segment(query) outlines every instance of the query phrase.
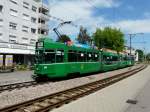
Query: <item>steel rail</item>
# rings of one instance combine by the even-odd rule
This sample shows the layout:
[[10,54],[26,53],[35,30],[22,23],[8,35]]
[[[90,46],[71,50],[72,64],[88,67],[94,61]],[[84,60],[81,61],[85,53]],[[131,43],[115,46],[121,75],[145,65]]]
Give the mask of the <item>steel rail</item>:
[[16,83],[4,85],[0,85],[0,92],[3,92],[7,90],[12,91],[10,90],[19,89],[25,87],[34,86],[32,85],[37,85],[39,84],[35,81],[30,81],[26,82]]
[[11,91],[16,89],[20,89],[24,87],[27,87],[25,88],[32,86],[34,86],[47,83],[49,82],[41,82],[33,81],[29,81],[27,82],[23,82],[10,84],[4,85],[0,85],[0,93],[4,92],[5,91]]
[[59,107],[64,104],[66,104],[77,99],[86,95],[88,95],[92,93],[102,89],[119,81],[133,75],[147,67],[146,64],[135,69],[122,73],[116,75],[108,78],[97,81],[87,84],[85,84],[81,86],[76,87],[66,90],[52,94],[42,97],[38,98],[28,101],[22,102],[22,103],[10,106],[0,109],[0,112],[46,112],[58,107]]

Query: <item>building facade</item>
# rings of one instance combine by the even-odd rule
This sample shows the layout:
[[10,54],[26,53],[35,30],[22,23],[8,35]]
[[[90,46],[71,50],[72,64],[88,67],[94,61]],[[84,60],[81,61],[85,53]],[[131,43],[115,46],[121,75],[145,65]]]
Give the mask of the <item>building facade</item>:
[[38,0],[0,0],[0,54],[12,54],[14,57],[14,63],[27,64],[32,64],[34,55],[35,53],[35,44],[38,38],[42,35],[48,35],[49,28],[48,27],[49,15],[48,17],[49,12],[48,5],[42,3],[42,1]]
[[[133,57],[135,61],[137,61],[138,55],[136,51],[136,50],[137,49],[131,48],[131,57]],[[125,47],[125,52],[126,52],[129,57],[130,55],[130,47],[126,46]]]

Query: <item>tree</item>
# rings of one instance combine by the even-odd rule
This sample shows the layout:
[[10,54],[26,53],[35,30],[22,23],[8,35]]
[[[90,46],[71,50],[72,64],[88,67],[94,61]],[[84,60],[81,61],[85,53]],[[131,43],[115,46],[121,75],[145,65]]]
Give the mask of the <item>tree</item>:
[[90,43],[91,39],[90,37],[87,33],[87,29],[82,27],[81,25],[79,34],[77,40],[77,41],[82,44]]
[[61,42],[64,43],[72,40],[69,38],[70,37],[64,34],[60,36],[62,37],[60,38],[58,38],[57,42]]
[[106,27],[103,29],[97,28],[95,33],[94,33],[92,37],[93,37],[94,42],[97,47],[101,48],[105,47],[103,48],[107,48],[118,51],[119,53],[119,51],[123,51],[124,47],[124,42],[125,44],[124,39],[124,35],[120,30],[120,29],[113,28],[107,27]]
[[138,49],[136,51],[138,54],[138,61],[142,62],[144,58],[144,54],[142,50]]
[[149,61],[150,61],[150,54],[149,52],[146,56],[146,60]]

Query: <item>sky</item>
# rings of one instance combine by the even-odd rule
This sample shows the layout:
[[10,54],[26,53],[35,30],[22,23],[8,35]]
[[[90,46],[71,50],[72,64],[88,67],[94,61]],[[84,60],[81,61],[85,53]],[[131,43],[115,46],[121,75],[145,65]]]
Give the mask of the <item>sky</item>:
[[[125,35],[126,45],[129,45],[129,33],[137,33],[137,35],[133,36],[132,41],[132,46],[137,49],[140,49],[145,50],[146,53],[150,52],[150,46],[149,48],[150,42],[150,10],[149,3],[150,5],[150,0],[47,0],[43,2],[47,4],[49,3],[50,15],[59,18],[63,19],[65,21],[72,21],[74,25],[78,25],[76,27],[73,25],[65,25],[58,30],[62,33],[68,34],[73,40],[74,40],[79,32],[79,28],[81,25],[86,28],[87,28],[88,32],[90,35],[97,30],[95,29],[97,28],[103,28],[107,26],[114,27],[121,29],[121,31],[123,31]],[[55,39],[57,38],[55,33],[51,30],[59,25],[62,22],[53,18],[50,18],[49,26],[50,32],[49,34],[51,38]]]

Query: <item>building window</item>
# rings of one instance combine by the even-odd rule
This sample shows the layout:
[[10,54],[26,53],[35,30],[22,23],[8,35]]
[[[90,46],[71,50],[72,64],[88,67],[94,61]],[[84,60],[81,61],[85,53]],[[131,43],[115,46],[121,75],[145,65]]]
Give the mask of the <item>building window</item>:
[[36,18],[32,17],[31,18],[31,22],[36,23]]
[[10,39],[9,38],[9,43],[16,43],[16,40]]
[[0,27],[4,26],[3,25],[3,19],[0,19]]
[[9,28],[15,30],[16,30],[17,26],[17,24],[15,23],[10,22],[9,24]]
[[0,4],[0,12],[2,12],[3,8],[2,4],[1,6]]
[[32,11],[36,12],[37,8],[38,7],[32,6]]
[[23,14],[23,19],[28,20],[29,20],[29,15],[25,14]]
[[41,6],[39,9],[39,13],[41,13],[45,15],[48,15],[48,10],[44,10]]
[[22,26],[22,31],[24,32],[28,32],[29,27],[25,26]]
[[29,3],[25,2],[23,2],[23,7],[27,9],[29,9]]
[[24,37],[22,37],[22,43],[24,44],[28,44],[28,38]]
[[46,30],[38,29],[38,34],[40,34],[47,35],[48,33],[48,31]]
[[15,0],[9,0],[11,3],[16,4],[17,4],[17,1]]
[[31,39],[30,42],[31,45],[33,45],[37,42],[36,41],[35,39]]
[[10,9],[10,15],[14,16],[18,16],[18,11],[13,9]]
[[9,35],[9,38],[16,38],[16,36],[14,35]]
[[16,36],[14,35],[9,35],[9,42],[12,43],[17,43],[16,38]]
[[28,40],[28,38],[24,37],[21,38],[24,40]]
[[36,33],[36,29],[32,28],[31,29],[31,33],[35,33],[34,34]]
[[38,21],[38,23],[46,24],[45,20],[39,18]]
[[0,38],[2,38],[3,34],[1,32],[0,34]]

